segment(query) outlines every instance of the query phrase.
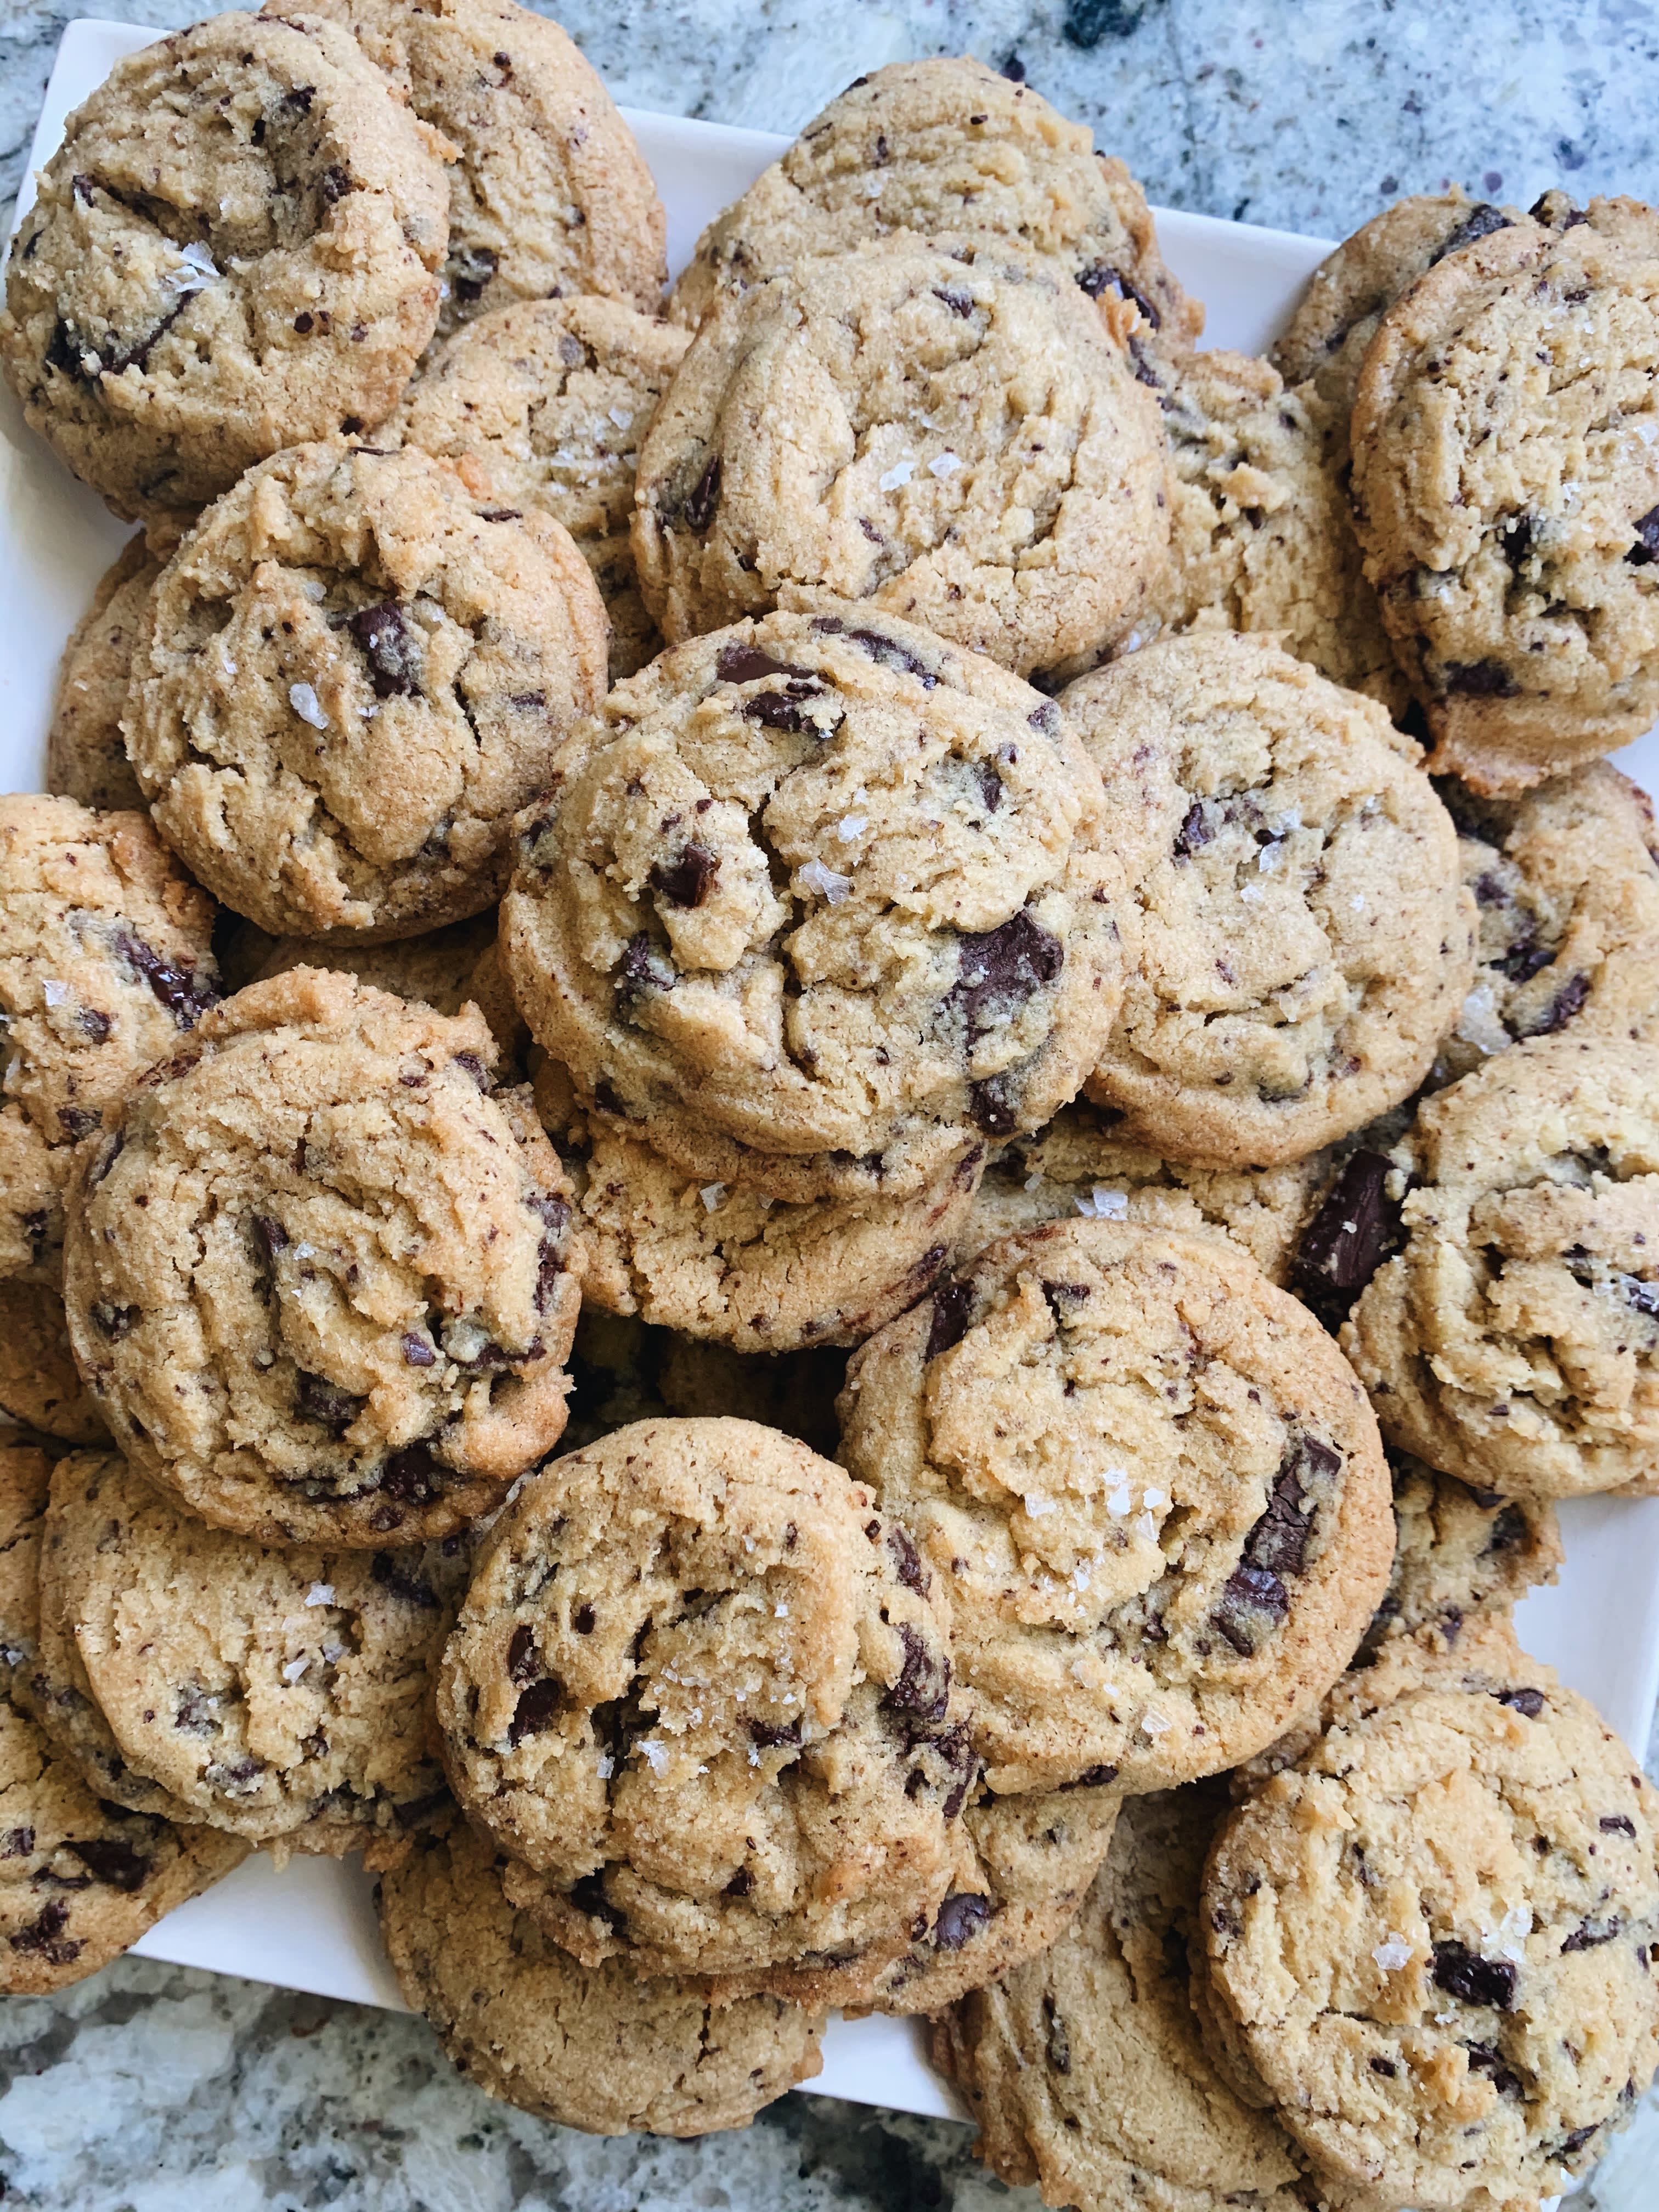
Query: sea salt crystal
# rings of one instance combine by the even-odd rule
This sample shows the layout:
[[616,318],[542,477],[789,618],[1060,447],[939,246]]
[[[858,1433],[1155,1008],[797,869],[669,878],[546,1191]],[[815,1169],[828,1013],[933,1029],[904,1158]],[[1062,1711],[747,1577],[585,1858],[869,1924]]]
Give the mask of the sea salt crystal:
[[1241,886],[1240,897],[1245,903],[1254,905],[1262,902],[1265,893],[1260,884],[1247,882]]
[[322,1646],[322,1656],[326,1665],[335,1666],[344,1655],[346,1647],[337,1641],[328,1641]]
[[1532,1931],[1533,1917],[1530,1909],[1517,1906],[1506,1912],[1500,1923],[1494,1943],[1499,1955],[1513,1964],[1523,1964],[1526,1957],[1524,1940]]
[[1134,1518],[1133,1532],[1137,1536],[1148,1542],[1156,1542],[1158,1534],[1157,1524],[1152,1513],[1144,1511]]
[[1097,1183],[1088,1196],[1077,1198],[1074,1202],[1079,1213],[1085,1217],[1121,1220],[1127,1218],[1127,1194]]
[[1456,1026],[1457,1037],[1488,1055],[1506,1049],[1512,1040],[1497,1012],[1494,990],[1489,983],[1483,982],[1473,988],[1465,998]]
[[165,287],[180,298],[193,296],[218,277],[220,272],[206,247],[193,241],[181,249],[181,264],[165,273],[161,280]]
[[913,459],[905,459],[898,462],[882,474],[878,480],[878,488],[886,493],[907,486],[914,473],[915,463]]
[[961,460],[955,453],[948,451],[936,457],[927,464],[929,472],[937,478],[943,479],[951,476],[963,466]]
[[1115,1518],[1127,1518],[1133,1510],[1131,1492],[1127,1476],[1118,1471],[1115,1486],[1107,1495],[1106,1502],[1109,1513]]
[[296,1683],[308,1669],[310,1660],[308,1656],[302,1656],[287,1663],[281,1670],[283,1680],[291,1685]]
[[1262,847],[1258,853],[1258,870],[1262,872],[1271,872],[1277,869],[1284,855],[1283,842],[1274,841]]
[[1057,1501],[1035,1494],[1027,1494],[1024,1499],[1024,1511],[1029,1517],[1044,1517],[1058,1510]]
[[43,981],[43,995],[47,1007],[56,1007],[64,1003],[70,996],[70,987],[64,982],[57,979],[48,978]]
[[1401,1936],[1390,1932],[1385,1942],[1375,1948],[1371,1955],[1381,1971],[1390,1973],[1399,1971],[1409,1964],[1412,1955],[1411,1945]]
[[1139,650],[1146,641],[1138,629],[1133,629],[1121,642],[1116,650],[1119,655]]
[[775,1605],[775,1618],[788,1618],[789,1609],[787,1602],[781,1600]]
[[618,428],[625,430],[631,426],[633,416],[632,412],[613,405],[607,410],[609,419]]
[[335,1604],[336,1599],[335,1588],[331,1583],[316,1582],[310,1586],[305,1595],[304,1603],[307,1607]]
[[615,1760],[609,1753],[602,1753],[598,1755],[596,1761],[596,1771],[599,1779],[607,1780],[613,1776],[615,1770]]
[[1149,1710],[1144,1717],[1140,1724],[1142,1731],[1150,1738],[1156,1739],[1169,1732],[1172,1724],[1168,1719],[1157,1711]]
[[711,1213],[720,1206],[726,1194],[726,1188],[723,1183],[714,1182],[700,1188],[699,1195],[706,1211]]
[[653,1738],[641,1739],[638,1747],[650,1765],[654,1774],[659,1777],[665,1772],[670,1756],[667,1747]]
[[1023,1188],[1029,1193],[1036,1190],[1044,1182],[1045,1178],[1042,1171],[1039,1170],[1034,1171],[1024,1179]]
[[1143,1505],[1150,1510],[1156,1511],[1167,1506],[1170,1501],[1167,1494],[1155,1488],[1147,1488],[1143,1494]]
[[833,906],[841,904],[849,895],[852,886],[852,878],[830,869],[815,858],[805,864],[798,872],[801,882],[809,890],[825,898]]
[[326,730],[329,726],[328,717],[323,709],[314,688],[310,684],[301,682],[290,685],[289,694],[290,705],[295,714],[311,726],[319,730]]
[[856,840],[868,828],[868,816],[850,812],[836,823],[836,836],[842,843],[850,843]]

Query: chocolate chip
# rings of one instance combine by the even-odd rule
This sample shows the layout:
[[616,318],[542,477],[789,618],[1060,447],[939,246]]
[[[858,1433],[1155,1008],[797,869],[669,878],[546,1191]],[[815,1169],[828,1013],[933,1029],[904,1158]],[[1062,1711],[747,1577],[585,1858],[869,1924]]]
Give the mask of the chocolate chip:
[[101,1127],[101,1112],[98,1109],[70,1105],[58,1108],[57,1116],[60,1128],[70,1141],[77,1141]]
[[190,1685],[182,1689],[175,1698],[173,1727],[179,1732],[206,1737],[221,1733],[221,1725],[215,1716],[205,1690],[200,1685]]
[[1173,844],[1174,856],[1178,860],[1188,859],[1210,842],[1213,834],[1209,825],[1203,800],[1194,800],[1184,817]]
[[1397,2076],[1398,2068],[1395,2063],[1382,2057],[1373,2056],[1368,2060],[1370,2069],[1381,2075],[1392,2079]]
[[968,319],[972,315],[974,302],[971,295],[953,287],[942,288],[934,287],[933,295],[944,304],[954,316]]
[[27,1856],[34,1849],[35,1832],[32,1826],[20,1826],[10,1828],[0,1835],[0,1859]]
[[1211,1620],[1218,1631],[1240,1656],[1254,1656],[1264,1622],[1269,1633],[1288,1616],[1289,1595],[1278,1575],[1247,1564],[1236,1569],[1224,1584]]
[[203,1013],[219,1002],[219,993],[198,980],[194,968],[167,960],[132,930],[125,927],[115,932],[111,943],[117,954],[143,977],[157,1000],[172,1013],[179,1028],[191,1028]]
[[747,1868],[738,1868],[725,1886],[721,1894],[734,1899],[740,1899],[748,1895],[752,1888],[752,1876]]
[[106,1041],[112,1033],[113,1024],[109,1015],[95,1009],[86,1008],[77,1011],[76,1023],[82,1034],[93,1042],[100,1044]]
[[1391,1164],[1383,1156],[1364,1148],[1352,1154],[1299,1240],[1294,1261],[1297,1285],[1328,1326],[1345,1317],[1383,1260],[1399,1249],[1402,1237],[1401,1203],[1390,1197],[1386,1188]]
[[950,1668],[949,1660],[933,1650],[920,1632],[910,1623],[898,1623],[896,1631],[905,1656],[898,1679],[887,1691],[884,1703],[927,1722],[943,1719],[949,1700]]
[[583,1602],[575,1608],[571,1618],[571,1625],[574,1632],[586,1636],[592,1632],[596,1625],[596,1613],[592,1603]]
[[1109,290],[1133,303],[1152,329],[1161,329],[1161,316],[1152,299],[1121,270],[1106,263],[1094,264],[1078,276],[1076,282],[1089,297],[1097,300]]
[[895,672],[908,674],[919,679],[927,690],[935,688],[939,678],[921,656],[900,641],[871,628],[846,625],[838,617],[815,617],[811,626],[816,633],[842,635],[863,650],[872,660]]
[[1103,1763],[1087,1768],[1073,1784],[1063,1786],[1072,1788],[1104,1787],[1115,1779],[1119,1770],[1115,1764]]
[[473,1081],[481,1092],[488,1093],[492,1086],[492,1079],[479,1056],[471,1051],[463,1051],[453,1055],[452,1064],[463,1069]]
[[8,1938],[11,1948],[16,1952],[42,1956],[53,1964],[64,1965],[73,1962],[84,1947],[82,1942],[64,1937],[62,1932],[67,1922],[69,1908],[62,1900],[49,1901],[34,1922],[15,1932]]
[[1659,505],[1636,520],[1633,526],[1637,538],[1625,556],[1628,564],[1639,567],[1650,564],[1659,558]]
[[998,1075],[969,1085],[969,1113],[975,1126],[988,1137],[1000,1139],[1012,1135],[1018,1127],[1018,1118],[1008,1076]]
[[368,659],[373,688],[377,698],[413,695],[418,690],[422,655],[419,641],[398,605],[389,602],[357,610],[345,625]]
[[95,1880],[123,1893],[133,1894],[141,1888],[151,1872],[152,1863],[120,1838],[107,1838],[82,1840],[67,1839],[66,1848],[82,1862]]
[[1506,2011],[1513,2007],[1518,1979],[1516,1966],[1508,1961],[1486,1960],[1455,1941],[1434,1945],[1433,1979],[1437,1986],[1463,2002]]
[[786,1723],[775,1725],[754,1719],[745,1722],[746,1730],[752,1742],[759,1748],[767,1749],[799,1747],[802,1735],[802,1723],[799,1717]]
[[1589,1950],[1613,1941],[1621,1931],[1622,1923],[1615,1917],[1604,1919],[1586,1919],[1564,1940],[1561,1948],[1563,1954]]
[[1570,2131],[1560,2137],[1554,2147],[1553,2154],[1558,2158],[1569,2158],[1577,2154],[1599,2131],[1600,2123]]
[[1432,267],[1450,254],[1499,230],[1511,227],[1511,219],[1498,208],[1487,203],[1480,203],[1471,209],[1470,212],[1448,235],[1431,258],[1428,266]]
[[648,872],[648,884],[677,907],[684,909],[699,908],[708,896],[721,864],[719,857],[697,842],[688,842],[672,862],[653,864]]
[[685,499],[681,511],[684,520],[690,529],[700,535],[707,532],[713,520],[719,501],[722,470],[721,458],[717,454],[709,459],[702,474]]
[[1554,1034],[1565,1028],[1581,1011],[1589,994],[1590,985],[1589,976],[1577,972],[1554,994],[1539,1022],[1526,1034],[1540,1036]]
[[524,1686],[536,1679],[541,1671],[541,1661],[533,1631],[528,1625],[520,1624],[514,1631],[509,1643],[507,1659],[509,1677],[515,1682]]
[[1504,557],[1512,570],[1518,570],[1531,553],[1534,545],[1535,526],[1534,518],[1523,513],[1509,517],[1498,524],[1498,534]]
[[957,975],[944,1001],[951,1014],[962,1018],[969,1047],[999,1020],[1011,1015],[1041,987],[1053,983],[1062,971],[1064,947],[1026,908],[1010,920],[991,931],[963,934],[959,940]]
[[720,681],[744,684],[775,675],[812,679],[812,672],[804,667],[782,661],[751,643],[738,642],[720,647],[716,658],[716,675]]
[[383,1551],[374,1553],[370,1566],[371,1578],[374,1583],[404,1602],[422,1610],[438,1610],[439,1601],[434,1593],[422,1577],[405,1570],[392,1553]]
[[410,1332],[404,1334],[402,1340],[403,1355],[406,1364],[422,1369],[429,1368],[435,1364],[436,1354],[431,1344],[422,1335]]
[[1523,1545],[1528,1540],[1529,1531],[1526,1514],[1521,1507],[1512,1503],[1504,1505],[1496,1515],[1482,1552],[1482,1556],[1492,1556]]
[[140,1317],[140,1310],[136,1306],[117,1306],[107,1302],[99,1301],[90,1306],[90,1316],[100,1333],[112,1342],[118,1342],[127,1336]]
[[951,1281],[938,1287],[933,1292],[930,1326],[924,1358],[929,1361],[958,1343],[967,1332],[971,1320],[974,1297],[967,1282]]
[[973,1893],[948,1893],[941,1902],[932,1931],[936,1949],[950,1952],[957,1951],[994,1917],[998,1908],[991,1899]]
[[379,1487],[387,1494],[406,1504],[424,1504],[433,1503],[440,1494],[439,1467],[429,1443],[422,1440],[406,1445],[389,1455],[383,1464]]
[[565,1704],[564,1686],[555,1676],[542,1676],[520,1692],[508,1730],[508,1744],[515,1748],[529,1736],[547,1731]]
[[677,974],[666,959],[657,952],[647,933],[638,932],[625,946],[621,963],[621,988],[629,995],[641,995],[650,991],[663,991],[672,988]]
[[900,1582],[921,1595],[927,1596],[929,1588],[929,1580],[923,1569],[915,1545],[906,1529],[896,1522],[888,1524],[887,1542],[895,1561],[896,1572]]
[[337,1438],[341,1437],[357,1418],[368,1398],[349,1393],[322,1377],[301,1370],[296,1373],[295,1395],[296,1408],[301,1416],[319,1425]]
[[604,1889],[602,1875],[597,1873],[578,1879],[568,1893],[573,1905],[588,1917],[599,1921],[613,1933],[621,1931],[625,1925],[624,1916],[609,1899]]
[[1490,2078],[1499,2094],[1520,2098],[1524,2097],[1524,2086],[1521,2077],[1508,2066],[1496,2050],[1486,2045],[1468,2045],[1468,2063],[1471,2071],[1483,2073]]
[[1622,1814],[1600,1816],[1598,1823],[1600,1832],[1607,1833],[1621,1833],[1634,1841],[1637,1832],[1634,1823],[1628,1816]]
[[1528,928],[1493,963],[1508,980],[1518,983],[1526,982],[1550,964],[1554,956],[1553,951],[1540,941],[1531,928]]
[[1486,658],[1474,662],[1447,662],[1438,687],[1443,696],[1464,696],[1506,698],[1518,696],[1518,689],[1509,670],[1496,659]]
[[333,206],[352,189],[352,181],[347,171],[338,164],[329,166],[321,179],[320,188],[325,205]]
[[825,696],[826,687],[812,678],[792,679],[781,689],[757,693],[743,701],[738,710],[744,719],[775,730],[794,733],[819,733],[818,727],[805,710],[807,703]]
[[965,1724],[959,1723],[931,1740],[930,1749],[956,1777],[944,1802],[941,1814],[947,1823],[959,1818],[969,1795],[979,1778],[980,1765]]
[[462,304],[474,304],[479,300],[499,267],[499,256],[491,249],[478,245],[461,249],[451,256],[448,263],[449,280],[453,295]]

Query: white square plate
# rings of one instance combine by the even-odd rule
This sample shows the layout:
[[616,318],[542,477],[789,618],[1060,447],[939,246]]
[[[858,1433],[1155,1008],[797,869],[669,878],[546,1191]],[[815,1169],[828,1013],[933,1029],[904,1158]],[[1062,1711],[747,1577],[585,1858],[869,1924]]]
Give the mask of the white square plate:
[[[27,429],[11,392],[0,385],[0,790],[37,789],[43,781],[45,738],[63,643],[90,600],[95,583],[130,534]],[[403,2008],[375,1929],[369,1879],[357,1863],[298,1857],[280,1875],[263,1854],[158,1924],[135,1947],[141,1954],[359,2002]],[[1634,1502],[1587,1499],[1561,1509],[1568,1559],[1559,1585],[1528,1599],[1518,1617],[1523,1643],[1593,1701],[1638,1752],[1644,1748],[1659,1683],[1659,1498]],[[1206,302],[1208,343],[1260,352],[1271,339],[1328,246],[1325,241],[1173,211],[1158,214],[1166,258],[1188,289]],[[702,228],[785,148],[782,137],[626,110],[667,207],[670,270],[683,266]],[[921,2026],[908,2020],[833,2022],[813,2091],[925,2114],[963,2117],[951,2093],[927,2064]],[[58,147],[68,113],[97,88],[118,59],[150,42],[144,27],[83,19],[66,26],[34,137],[19,211],[33,198],[33,176]],[[1651,733],[1619,759],[1647,789],[1659,788],[1659,738]]]

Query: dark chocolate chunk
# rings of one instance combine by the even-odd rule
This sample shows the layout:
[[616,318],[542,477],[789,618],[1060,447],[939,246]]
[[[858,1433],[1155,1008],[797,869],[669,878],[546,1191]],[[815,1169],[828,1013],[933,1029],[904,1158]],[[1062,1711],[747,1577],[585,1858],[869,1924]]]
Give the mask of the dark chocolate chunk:
[[61,1129],[67,1139],[76,1142],[101,1127],[101,1113],[100,1109],[66,1104],[58,1109],[57,1118]]
[[898,1679],[886,1692],[885,1703],[927,1722],[942,1719],[948,1705],[950,1675],[949,1660],[932,1651],[921,1632],[909,1623],[899,1623],[896,1630],[905,1655]]
[[94,1879],[110,1887],[128,1894],[139,1891],[151,1871],[152,1862],[135,1850],[131,1844],[118,1838],[102,1838],[82,1840],[68,1839],[66,1846],[87,1868]]
[[440,1469],[429,1443],[420,1439],[389,1455],[383,1465],[379,1487],[392,1498],[408,1504],[425,1504],[434,1501],[441,1493]]
[[744,1724],[751,1741],[757,1747],[763,1749],[798,1747],[802,1739],[802,1723],[799,1717],[786,1723],[773,1724],[751,1718]]
[[672,988],[677,974],[667,958],[656,949],[647,933],[641,932],[629,939],[621,960],[621,989],[629,995],[638,996],[652,991],[662,991]]
[[1546,1701],[1545,1695],[1539,1688],[1528,1686],[1518,1686],[1504,1689],[1495,1693],[1498,1702],[1521,1713],[1526,1717],[1535,1718],[1543,1711]]
[[1072,2057],[1067,2030],[1052,1996],[1044,1996],[1042,2008],[1045,2026],[1045,2037],[1048,2063],[1057,2073],[1066,2075],[1071,2070]]
[[1553,1034],[1565,1028],[1581,1011],[1589,994],[1589,978],[1582,973],[1576,973],[1568,979],[1554,994],[1539,1021],[1528,1034],[1540,1036]]
[[1391,1164],[1379,1153],[1360,1149],[1345,1164],[1336,1182],[1301,1236],[1293,1265],[1297,1285],[1328,1326],[1345,1317],[1382,1262],[1399,1249],[1401,1240],[1401,1205],[1389,1195],[1386,1187]]
[[396,1556],[382,1550],[373,1554],[370,1569],[372,1581],[404,1602],[422,1610],[438,1610],[439,1601],[435,1594],[423,1579],[400,1565]]
[[1634,524],[1635,541],[1625,556],[1628,564],[1639,567],[1648,565],[1659,559],[1659,505],[1636,520]]
[[349,617],[346,626],[368,661],[373,688],[377,698],[412,695],[419,690],[422,655],[419,632],[410,627],[398,605],[389,602],[361,609]]
[[322,1377],[302,1370],[296,1372],[295,1395],[296,1408],[301,1416],[322,1426],[336,1438],[343,1437],[367,1401],[366,1397],[348,1392]]
[[464,248],[451,255],[448,263],[448,279],[454,297],[461,303],[470,305],[477,302],[496,271],[500,257],[491,249],[479,245]]
[[1435,1944],[1433,1977],[1436,1985],[1462,2002],[1505,2011],[1513,2007],[1518,1980],[1517,1966],[1506,1960],[1488,1960],[1456,1941]]
[[219,993],[199,980],[194,969],[167,961],[131,929],[123,928],[115,933],[112,941],[116,953],[143,976],[156,1000],[172,1014],[179,1029],[191,1028],[203,1013],[219,1001]]
[[688,842],[672,862],[653,864],[648,872],[649,884],[679,908],[696,908],[705,902],[713,886],[720,865],[720,857],[696,842]]
[[1041,987],[1053,983],[1061,972],[1065,951],[1059,940],[1024,908],[1006,922],[990,931],[962,935],[959,944],[957,976],[945,1000],[950,1012],[962,1018],[969,1045],[1001,1018],[1012,1013]]
[[69,1908],[61,1899],[47,1902],[34,1922],[13,1933],[9,1939],[11,1948],[22,1954],[42,1956],[53,1964],[64,1965],[73,1962],[84,1947],[82,1942],[64,1937],[62,1932],[67,1922]]
[[539,1677],[520,1692],[508,1730],[508,1743],[515,1747],[527,1737],[546,1731],[552,1724],[565,1703],[564,1686],[554,1676]]
[[722,1894],[738,1899],[749,1894],[752,1887],[752,1877],[747,1868],[738,1868],[724,1887]]
[[819,634],[844,635],[849,642],[858,645],[873,661],[896,672],[909,674],[919,679],[926,689],[934,689],[939,678],[917,653],[898,641],[868,627],[848,626],[838,617],[824,616],[814,617],[811,628]]
[[1500,2095],[1524,2098],[1524,2085],[1520,2076],[1506,2064],[1499,2053],[1490,2045],[1468,2045],[1468,2062],[1470,2070],[1487,2075]]
[[932,1314],[925,1357],[929,1361],[960,1341],[970,1325],[973,1304],[973,1294],[967,1282],[952,1280],[936,1287],[932,1300]]
[[1445,665],[1439,687],[1443,696],[1462,695],[1474,696],[1512,697],[1518,695],[1518,689],[1510,671],[1499,661],[1490,657],[1472,662],[1448,662]]
[[741,684],[774,676],[782,676],[812,679],[812,671],[779,659],[752,643],[738,642],[720,647],[716,658],[716,675],[722,681]]
[[722,471],[721,458],[717,454],[711,458],[685,499],[681,511],[685,523],[695,532],[701,534],[708,530],[718,505]]
[[922,1596],[927,1595],[930,1584],[915,1546],[908,1531],[900,1524],[891,1522],[887,1529],[888,1547],[893,1556],[899,1581]]
[[1634,1841],[1637,1832],[1634,1823],[1626,1814],[1601,1815],[1598,1823],[1599,1831],[1605,1833],[1622,1833]]
[[1173,853],[1177,860],[1187,859],[1211,841],[1213,834],[1209,825],[1203,800],[1194,800],[1184,817],[1174,842]]
[[139,1309],[135,1306],[117,1306],[106,1302],[94,1302],[90,1309],[91,1317],[101,1334],[112,1341],[120,1341],[129,1334],[140,1317]]
[[957,1951],[996,1915],[997,1907],[990,1899],[975,1893],[948,1893],[939,1905],[933,1932],[935,1948],[944,1951]]
[[1018,1115],[1008,1075],[997,1075],[969,1085],[969,1114],[975,1126],[988,1137],[1000,1139],[1014,1134],[1018,1126]]
[[1602,1919],[1587,1918],[1563,1941],[1561,1948],[1563,1954],[1580,1952],[1600,1947],[1616,1939],[1621,1931],[1622,1923],[1616,1916]]
[[1289,1615],[1289,1595],[1278,1575],[1247,1564],[1237,1567],[1229,1577],[1212,1618],[1214,1626],[1240,1656],[1254,1656],[1264,1627],[1269,1633]]
[[1429,265],[1432,267],[1448,256],[1499,230],[1511,227],[1511,219],[1498,208],[1488,203],[1479,203],[1449,234],[1431,257]]
[[955,315],[964,319],[971,317],[974,303],[971,295],[953,287],[933,287],[933,295]]

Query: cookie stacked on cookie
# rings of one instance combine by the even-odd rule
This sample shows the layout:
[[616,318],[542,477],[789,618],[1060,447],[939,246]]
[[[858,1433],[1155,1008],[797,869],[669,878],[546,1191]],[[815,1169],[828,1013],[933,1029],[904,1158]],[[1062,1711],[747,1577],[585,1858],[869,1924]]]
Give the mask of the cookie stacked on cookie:
[[1200,328],[1128,173],[1032,92],[967,60],[901,64],[850,87],[703,236],[665,307],[662,209],[623,120],[562,32],[507,0],[330,0],[184,31],[126,64],[72,123],[12,254],[0,356],[36,427],[120,511],[144,523],[69,644],[41,796],[0,800],[0,1303],[10,1522],[2,1686],[11,1720],[0,1984],[72,1980],[251,1848],[364,1857],[402,1987],[485,2089],[574,2126],[690,2135],[737,2124],[814,2069],[830,2008],[929,2014],[997,2172],[1082,2210],[1531,2206],[1592,2160],[1659,2054],[1652,1796],[1592,1713],[1519,1651],[1510,1613],[1563,1555],[1551,1499],[1659,1482],[1658,862],[1645,799],[1599,757],[1649,712],[1649,211],[1409,201],[1337,251],[1268,362],[1194,349]]

